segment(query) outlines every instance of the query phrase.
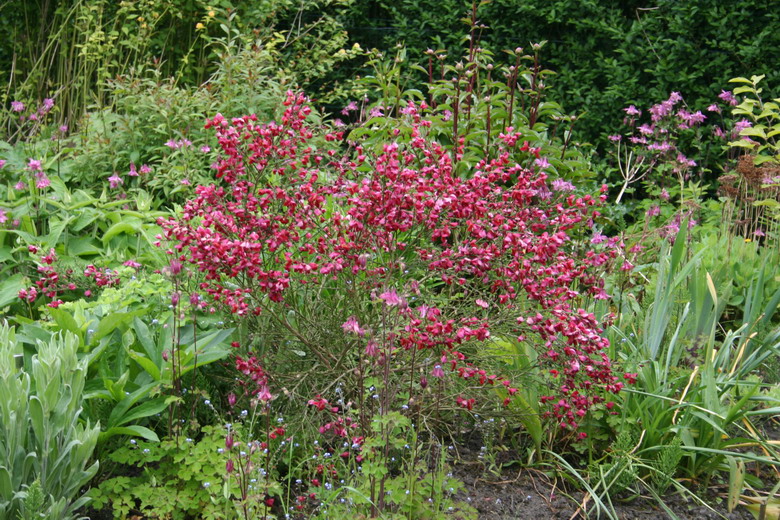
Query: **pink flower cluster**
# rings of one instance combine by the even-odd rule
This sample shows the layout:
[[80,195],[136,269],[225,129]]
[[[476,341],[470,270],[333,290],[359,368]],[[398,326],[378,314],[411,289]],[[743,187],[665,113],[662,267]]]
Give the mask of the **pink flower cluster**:
[[[206,274],[201,289],[236,315],[259,314],[267,307],[284,303],[288,289],[354,279],[363,295],[404,312],[408,320],[402,334],[393,335],[394,348],[438,349],[445,363],[462,363],[462,375],[487,380],[489,376],[468,365],[454,345],[485,341],[496,327],[536,346],[556,383],[550,413],[572,428],[594,403],[604,401],[599,392],[618,392],[623,385],[612,373],[600,324],[594,316],[576,306],[582,293],[606,299],[601,273],[617,255],[611,244],[583,250],[572,242],[569,233],[592,223],[605,196],[576,196],[562,183],[551,193],[544,172],[525,169],[509,160],[520,136],[508,128],[496,157],[476,164],[468,179],[457,175],[451,152],[424,136],[429,125],[422,106],[407,109],[414,123],[408,142],[389,142],[377,153],[356,144],[354,156],[345,156],[339,147],[313,146],[315,129],[305,122],[311,111],[303,95],[288,93],[281,121],[258,125],[255,115],[228,120],[218,114],[205,125],[215,129],[223,155],[215,166],[220,185],[197,186],[194,198],[186,203],[180,220],[161,220],[165,238],[173,242],[174,254]],[[471,315],[448,320],[439,317],[446,311],[424,307],[425,287],[417,286],[420,294],[412,313],[408,299],[382,285],[387,278],[404,279],[406,266],[395,259],[402,256],[446,286],[457,286],[476,303]],[[512,311],[517,319],[510,325],[483,317],[485,306]],[[354,317],[343,324],[345,332],[361,337],[367,332]],[[325,142],[340,142],[343,133],[326,134]]]

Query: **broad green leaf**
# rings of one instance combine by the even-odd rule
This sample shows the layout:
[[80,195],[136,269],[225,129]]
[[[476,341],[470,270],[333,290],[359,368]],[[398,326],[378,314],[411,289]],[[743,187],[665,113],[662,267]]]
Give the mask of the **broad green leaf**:
[[121,426],[136,420],[149,417],[157,414],[164,410],[168,407],[168,403],[164,397],[159,397],[143,403],[133,408],[116,423],[116,425]]
[[159,367],[151,360],[147,357],[133,351],[128,351],[129,356],[137,363],[156,381],[161,381],[161,373]]
[[106,232],[102,238],[103,243],[106,244],[113,238],[118,235],[124,233],[130,235],[136,235],[140,230],[142,225],[141,222],[136,219],[130,219],[118,222],[110,227]]
[[1,309],[18,300],[18,294],[20,290],[25,288],[24,277],[20,272],[11,276],[0,282],[0,309]]
[[51,308],[47,310],[49,314],[55,322],[61,329],[69,331],[80,337],[82,336],[82,332],[78,324],[72,315],[68,312],[62,309],[56,308]]
[[156,433],[146,427],[135,425],[129,426],[113,427],[108,429],[99,435],[99,440],[102,442],[116,435],[124,435],[141,437],[153,442],[159,442],[160,440]]

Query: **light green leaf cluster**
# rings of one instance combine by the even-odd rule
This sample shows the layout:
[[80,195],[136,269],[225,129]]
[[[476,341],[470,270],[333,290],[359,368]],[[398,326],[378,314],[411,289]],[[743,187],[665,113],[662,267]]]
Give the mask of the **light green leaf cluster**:
[[[84,424],[80,419],[83,391],[87,370],[86,361],[80,361],[77,356],[78,339],[71,334],[53,336],[49,342],[38,342],[37,353],[30,356],[24,352],[22,343],[16,341],[15,331],[6,324],[0,325],[0,519],[35,518],[60,519],[75,518],[75,512],[86,504],[89,499],[79,495],[81,488],[97,473],[98,461],[90,463],[99,433],[99,425]],[[37,511],[28,511],[26,505],[36,503]],[[34,500],[27,500],[32,493],[38,497]]]

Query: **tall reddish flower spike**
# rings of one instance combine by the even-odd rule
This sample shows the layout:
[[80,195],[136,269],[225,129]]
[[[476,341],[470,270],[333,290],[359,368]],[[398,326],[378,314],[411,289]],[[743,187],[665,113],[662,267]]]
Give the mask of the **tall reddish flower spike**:
[[[316,284],[345,275],[360,275],[367,293],[379,287],[378,279],[391,271],[401,274],[403,266],[381,263],[386,253],[409,252],[445,284],[456,284],[479,300],[472,318],[445,320],[427,310],[420,318],[404,306],[400,294],[385,288],[381,298],[400,312],[408,312],[408,327],[396,339],[403,348],[434,348],[446,353],[464,341],[484,341],[498,324],[483,316],[485,306],[514,308],[517,316],[513,334],[533,338],[545,364],[560,381],[555,395],[542,398],[551,404],[551,413],[566,425],[575,426],[591,405],[602,400],[595,389],[618,392],[622,385],[611,372],[611,363],[603,350],[609,345],[596,318],[575,305],[582,292],[606,299],[600,274],[615,259],[614,243],[574,247],[569,235],[590,224],[605,196],[597,198],[550,190],[544,173],[524,169],[510,160],[519,138],[508,129],[495,158],[478,162],[468,179],[455,175],[452,157],[444,147],[422,136],[430,122],[423,117],[425,111],[410,104],[406,111],[414,126],[408,143],[389,142],[375,157],[358,145],[355,159],[343,158],[335,143],[330,150],[312,146],[314,129],[305,122],[311,110],[301,94],[288,93],[282,121],[259,125],[254,115],[228,120],[218,114],[205,125],[214,128],[223,154],[216,167],[220,185],[197,186],[196,196],[185,205],[182,220],[161,220],[166,238],[174,242],[175,253],[207,275],[202,290],[237,315],[262,312],[263,307],[281,302],[292,285]],[[342,134],[327,134],[326,142],[340,141]],[[415,245],[404,241],[416,236]]]

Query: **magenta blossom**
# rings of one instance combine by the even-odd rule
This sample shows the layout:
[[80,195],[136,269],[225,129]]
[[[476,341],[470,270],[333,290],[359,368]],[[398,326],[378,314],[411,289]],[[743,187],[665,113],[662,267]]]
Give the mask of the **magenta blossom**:
[[396,291],[392,289],[383,293],[378,296],[389,306],[402,306],[405,302],[397,293]]
[[110,188],[114,189],[123,184],[123,180],[115,171],[108,179],[110,186]]
[[557,179],[551,182],[551,186],[554,191],[566,192],[570,192],[575,190],[575,186],[570,182],[566,181],[562,179]]
[[732,92],[730,91],[722,90],[720,94],[718,96],[721,100],[727,103],[732,106],[736,106],[737,105],[737,101]]
[[42,164],[40,160],[32,159],[30,159],[28,163],[27,168],[31,171],[35,172],[36,171],[42,171]]
[[364,335],[365,331],[362,329],[354,316],[350,316],[342,325],[343,332],[354,334],[360,336]]
[[43,189],[47,187],[51,184],[49,178],[44,174],[39,175],[41,176],[37,176],[36,185],[37,189]]
[[17,101],[12,101],[11,104],[11,110],[14,112],[21,112],[25,109],[25,105],[21,102]]
[[378,346],[376,342],[372,340],[370,340],[367,344],[365,350],[365,354],[370,357],[374,357],[377,356],[379,351]]
[[752,127],[752,123],[744,118],[739,121],[738,121],[734,124],[734,128],[735,132],[740,133],[744,130],[748,128]]
[[347,105],[341,112],[345,116],[349,115],[350,112],[355,111],[359,108],[358,107],[355,101],[350,101]]
[[623,109],[629,117],[630,116],[637,116],[637,117],[641,115],[641,110],[637,109],[633,104],[628,107]]
[[534,164],[540,168],[546,168],[550,166],[550,164],[547,159],[546,157],[540,157],[542,158],[535,159]]

